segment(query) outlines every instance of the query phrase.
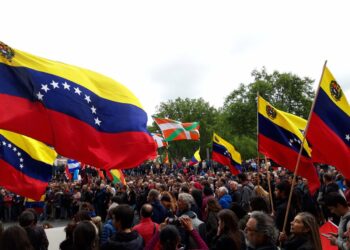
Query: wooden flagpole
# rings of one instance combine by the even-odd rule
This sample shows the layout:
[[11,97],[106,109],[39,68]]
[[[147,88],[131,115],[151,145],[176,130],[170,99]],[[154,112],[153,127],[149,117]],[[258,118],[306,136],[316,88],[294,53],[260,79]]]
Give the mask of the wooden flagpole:
[[313,112],[316,100],[316,99],[318,96],[320,87],[324,73],[326,67],[327,61],[327,59],[324,64],[321,76],[317,90],[316,95],[313,101],[311,109],[309,115],[307,124],[305,129],[303,138],[299,152],[296,164],[293,178],[289,196],[287,206],[284,222],[282,232],[285,233],[285,229],[287,221],[290,208],[291,200],[292,195],[295,184],[295,180],[297,175],[298,170],[301,156],[302,151],[306,138],[310,122],[310,119]]
[[[269,194],[271,206],[271,210],[273,214],[274,212],[274,208],[272,195],[271,184],[271,178],[270,173],[269,169],[270,171],[270,166],[267,166],[266,170],[267,170],[267,178],[268,184]],[[267,158],[265,155],[265,164],[267,165]]]

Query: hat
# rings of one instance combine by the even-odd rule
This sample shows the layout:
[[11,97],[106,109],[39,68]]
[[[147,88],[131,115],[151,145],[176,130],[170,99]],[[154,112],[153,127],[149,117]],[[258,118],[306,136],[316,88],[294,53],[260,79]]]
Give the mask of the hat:
[[200,183],[196,182],[195,181],[194,186],[195,188],[200,190],[204,189],[203,188]]

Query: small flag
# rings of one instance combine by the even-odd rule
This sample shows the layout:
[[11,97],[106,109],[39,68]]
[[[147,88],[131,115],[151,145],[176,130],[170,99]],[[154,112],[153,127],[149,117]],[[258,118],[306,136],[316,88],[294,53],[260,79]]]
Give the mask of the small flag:
[[199,122],[184,123],[177,121],[165,118],[159,118],[153,117],[153,118],[155,122],[159,127],[160,128],[165,139],[165,141],[188,140],[199,140],[200,136],[199,131]]
[[200,149],[198,149],[194,154],[191,159],[189,163],[190,166],[198,164],[201,160],[200,153]]

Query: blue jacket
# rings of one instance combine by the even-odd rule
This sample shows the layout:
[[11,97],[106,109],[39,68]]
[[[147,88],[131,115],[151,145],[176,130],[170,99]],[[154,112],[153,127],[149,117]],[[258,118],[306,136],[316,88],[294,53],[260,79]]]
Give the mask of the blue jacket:
[[116,233],[116,229],[113,224],[111,219],[110,219],[106,221],[106,222],[103,226],[100,241],[101,245],[106,242],[107,242],[110,237],[114,234]]
[[219,199],[219,203],[223,209],[229,209],[231,205],[232,201],[232,199],[230,195],[228,194],[226,194]]

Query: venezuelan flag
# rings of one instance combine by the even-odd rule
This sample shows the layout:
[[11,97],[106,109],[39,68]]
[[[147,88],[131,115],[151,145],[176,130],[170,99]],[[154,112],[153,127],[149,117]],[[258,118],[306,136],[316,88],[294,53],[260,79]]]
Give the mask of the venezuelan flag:
[[37,200],[43,195],[48,184],[52,177],[52,166],[57,155],[56,152],[44,144],[28,137],[4,130],[0,130],[0,186],[2,186],[14,193]]
[[119,183],[123,183],[121,184],[126,185],[126,181],[124,177],[124,175],[120,169],[114,169],[110,170],[110,173],[114,184]]
[[103,75],[88,70],[38,57],[12,48],[0,42],[0,127],[9,130],[29,136],[54,147],[57,152],[67,157],[106,169],[117,166],[121,168],[135,167],[143,161],[156,155],[156,146],[146,127],[147,121],[147,115],[137,98],[123,85]]
[[[296,119],[294,115],[285,113],[275,108],[261,97],[258,97],[258,149],[260,153],[262,153],[273,160],[291,171],[295,170],[297,159],[303,139],[303,135],[300,129],[305,128],[303,124],[307,122],[299,119],[300,123],[297,127],[293,122],[293,117]],[[310,192],[314,193],[320,185],[319,179],[317,174],[316,169],[313,165],[311,158],[311,150],[306,141],[305,141],[303,146],[299,170],[297,174],[308,179]]]
[[200,153],[200,149],[198,149],[194,154],[191,159],[189,163],[190,166],[198,164],[201,160]]
[[314,109],[311,116],[307,137],[312,146],[312,158],[314,162],[325,163],[336,167],[346,178],[350,178],[350,117],[350,107],[342,89],[333,76],[329,69],[325,67],[317,97],[316,97]]
[[242,169],[241,168],[242,160],[241,162],[241,157],[240,153],[235,150],[234,146],[219,136],[215,133],[214,132],[213,139],[213,144],[212,159],[217,162],[218,162],[223,165],[228,166],[232,174],[236,175],[240,173]]
[[31,208],[33,209],[39,214],[40,214],[44,211],[45,203],[45,195],[42,195],[40,199],[37,200],[28,198],[25,199],[25,205],[24,203],[26,210],[27,208]]

